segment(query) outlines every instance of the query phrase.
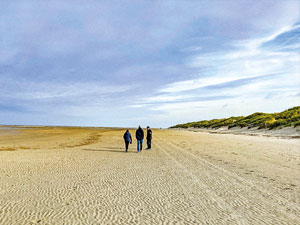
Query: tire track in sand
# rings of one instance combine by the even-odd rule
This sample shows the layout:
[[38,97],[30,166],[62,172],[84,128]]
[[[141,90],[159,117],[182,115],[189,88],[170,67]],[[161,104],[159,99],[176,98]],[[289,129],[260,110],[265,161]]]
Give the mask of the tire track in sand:
[[[184,182],[180,182],[182,187],[183,187],[185,192],[188,195],[192,194],[193,196],[189,198],[189,201],[193,202],[200,205],[201,204],[205,205],[204,211],[206,207],[209,210],[206,214],[206,219],[210,222],[207,224],[248,224],[243,215],[237,213],[235,209],[224,201],[223,199],[214,192],[210,191],[208,186],[200,180],[198,176],[197,176],[168,152],[158,144],[154,142],[154,144],[160,151],[164,153],[164,155],[174,163],[174,164],[169,166],[173,168],[175,163],[176,168],[186,174],[184,175],[178,175],[177,173],[176,179],[180,180],[186,175],[192,179],[183,179],[191,183]],[[195,190],[199,196],[199,197],[195,196]],[[189,188],[193,187],[194,189]]]
[[[275,193],[275,190],[271,193],[260,187],[261,183],[256,183],[248,179],[246,179],[221,167],[214,164],[204,159],[199,156],[187,151],[171,142],[169,142],[163,141],[166,143],[170,145],[180,151],[190,156],[195,160],[201,162],[199,163],[204,163],[216,170],[219,170],[224,173],[228,176],[233,178],[236,181],[233,183],[244,185],[244,187],[254,191],[259,192],[260,196],[261,197],[265,198],[267,200],[272,201],[272,203],[268,203],[266,204],[271,204],[271,206],[275,206],[273,205],[274,203],[279,210],[279,211],[292,217],[294,217],[294,219],[299,220],[299,218],[294,216],[288,212],[286,212],[286,208],[291,209],[293,209],[293,211],[295,215],[300,214],[300,208],[298,204],[296,203],[291,202],[286,199],[281,195]],[[281,205],[285,204],[285,207]]]
[[[269,196],[269,193],[265,193],[253,183],[243,178],[205,160],[196,155],[169,142],[164,141],[162,138],[158,138],[159,142],[169,148],[159,148],[175,159],[179,164],[184,165],[183,167],[192,174],[200,179],[203,183],[207,184],[208,189],[214,192],[227,203],[246,218],[248,222],[253,222],[265,224],[266,222],[280,224],[284,223],[287,221],[294,221],[296,224],[299,223],[299,217],[296,216],[287,212],[285,208],[280,205],[276,202],[269,202],[266,196]],[[297,207],[297,204],[290,204],[289,207]],[[172,151],[168,151],[165,149],[176,149],[177,152]],[[277,212],[275,216],[274,210]]]

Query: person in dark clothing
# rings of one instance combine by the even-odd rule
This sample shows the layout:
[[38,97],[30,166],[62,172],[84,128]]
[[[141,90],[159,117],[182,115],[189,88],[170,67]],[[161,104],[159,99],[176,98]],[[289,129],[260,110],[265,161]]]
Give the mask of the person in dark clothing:
[[132,138],[130,133],[129,130],[126,130],[126,131],[123,136],[125,143],[125,151],[128,152],[128,149],[129,143],[132,144]]
[[142,148],[144,136],[144,132],[142,128],[141,129],[140,125],[136,131],[137,147],[137,152],[142,152]]
[[152,131],[148,125],[147,127],[147,138],[146,136],[147,142],[147,149],[150,150],[151,148],[152,133]]

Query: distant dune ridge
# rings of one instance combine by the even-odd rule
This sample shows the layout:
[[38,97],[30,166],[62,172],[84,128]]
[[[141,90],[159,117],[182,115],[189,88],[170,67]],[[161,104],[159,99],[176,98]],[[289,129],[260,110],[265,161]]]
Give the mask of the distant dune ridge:
[[257,112],[245,117],[241,116],[219,119],[206,120],[195,122],[191,122],[183,124],[179,124],[171,127],[172,128],[207,128],[218,129],[224,127],[228,127],[228,129],[235,128],[256,128],[260,129],[265,128],[270,130],[275,129],[279,129],[287,127],[295,127],[300,126],[300,105],[295,107],[291,108],[279,113],[267,113]]

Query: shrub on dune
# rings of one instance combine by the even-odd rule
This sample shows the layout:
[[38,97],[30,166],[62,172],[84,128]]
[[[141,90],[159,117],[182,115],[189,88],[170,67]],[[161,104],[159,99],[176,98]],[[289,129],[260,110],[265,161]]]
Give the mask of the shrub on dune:
[[297,106],[284,111],[279,113],[267,113],[257,112],[245,117],[243,116],[234,117],[219,119],[206,120],[195,122],[191,122],[183,124],[179,124],[171,127],[172,128],[208,128],[217,129],[221,127],[226,127],[230,128],[237,127],[242,127],[240,128],[246,127],[250,128],[257,127],[260,129],[265,128],[271,129],[280,128],[288,126],[293,126],[295,127],[300,125],[300,106]]

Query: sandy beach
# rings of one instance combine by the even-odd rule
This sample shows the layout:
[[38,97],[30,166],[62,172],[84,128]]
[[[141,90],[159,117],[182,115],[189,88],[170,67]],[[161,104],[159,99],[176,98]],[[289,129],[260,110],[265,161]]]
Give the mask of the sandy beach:
[[[124,129],[101,128],[53,127],[7,128],[1,127],[0,135],[0,224],[300,224],[300,139],[294,139],[226,134],[217,134],[179,130],[163,130],[153,129],[153,147],[151,151],[145,150],[141,153],[136,153],[136,139],[130,147],[128,153],[124,153],[124,145],[122,137]],[[130,132],[134,137],[134,129]]]

